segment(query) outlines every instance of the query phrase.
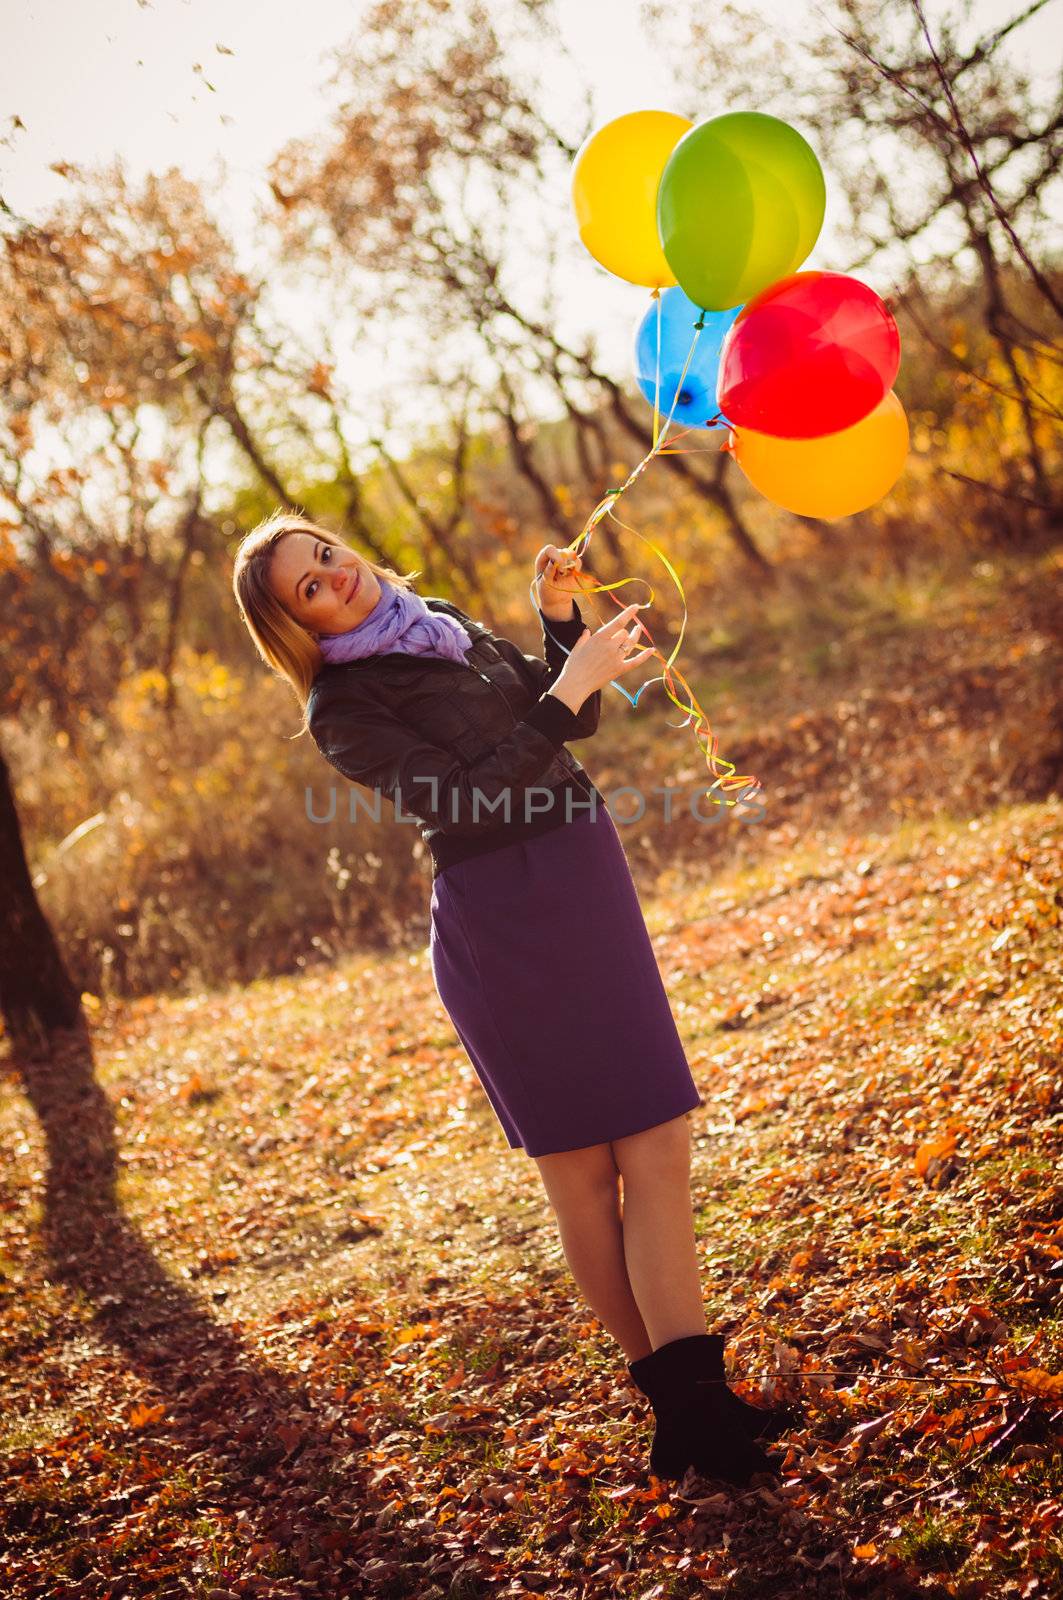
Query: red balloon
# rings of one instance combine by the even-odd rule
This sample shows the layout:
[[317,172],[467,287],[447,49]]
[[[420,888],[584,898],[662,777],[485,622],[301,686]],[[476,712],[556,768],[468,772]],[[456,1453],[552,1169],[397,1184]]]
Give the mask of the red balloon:
[[847,429],[869,415],[891,389],[900,364],[900,341],[896,322],[882,300],[872,290],[852,277],[838,273],[810,271],[789,275],[770,285],[747,303],[728,332],[722,349],[717,394],[718,406],[736,429],[747,428],[782,438],[813,438]]

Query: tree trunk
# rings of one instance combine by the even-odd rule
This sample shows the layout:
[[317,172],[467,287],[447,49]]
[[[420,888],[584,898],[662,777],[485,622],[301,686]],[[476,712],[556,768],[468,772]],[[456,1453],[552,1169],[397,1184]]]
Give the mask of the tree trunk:
[[57,1029],[75,1027],[81,1020],[80,998],[66,971],[52,931],[40,907],[29,872],[9,769],[0,751],[0,1010],[15,1048],[41,1051]]
[[166,631],[159,668],[165,679],[164,712],[171,725],[176,712],[177,700],[174,670],[181,610],[187,573],[197,544],[200,524],[199,512],[201,484],[201,479],[182,522],[180,537],[181,548],[170,584],[167,609]]
[[1013,383],[1022,418],[1026,444],[1026,454],[1036,498],[1042,502],[1051,502],[1052,495],[1041,453],[1027,381],[1018,363],[1015,344],[1007,329],[1007,308],[999,268],[992,242],[987,232],[979,230],[973,216],[969,212],[968,219],[971,243],[981,265],[986,291],[986,325],[1005,361]]

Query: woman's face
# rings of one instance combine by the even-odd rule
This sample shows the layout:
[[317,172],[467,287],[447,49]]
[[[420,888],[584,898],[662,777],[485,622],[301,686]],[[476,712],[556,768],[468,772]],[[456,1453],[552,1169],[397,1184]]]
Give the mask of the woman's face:
[[286,534],[275,548],[268,572],[270,586],[276,597],[295,619],[318,635],[332,635],[347,631],[366,618],[380,600],[382,590],[378,579],[370,567],[352,550],[327,544],[312,534],[299,531]]

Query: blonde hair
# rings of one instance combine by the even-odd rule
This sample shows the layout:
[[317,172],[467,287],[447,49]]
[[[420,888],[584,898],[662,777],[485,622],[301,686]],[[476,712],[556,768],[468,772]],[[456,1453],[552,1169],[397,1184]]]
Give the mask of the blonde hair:
[[[352,549],[344,540],[301,513],[277,509],[241,539],[234,558],[233,589],[239,612],[262,659],[292,686],[304,713],[298,736],[307,730],[306,711],[310,688],[323,660],[315,634],[288,611],[273,591],[268,580],[269,567],[278,544],[289,533],[304,532],[335,548]],[[404,575],[361,556],[377,577],[397,587],[412,589],[419,571]]]

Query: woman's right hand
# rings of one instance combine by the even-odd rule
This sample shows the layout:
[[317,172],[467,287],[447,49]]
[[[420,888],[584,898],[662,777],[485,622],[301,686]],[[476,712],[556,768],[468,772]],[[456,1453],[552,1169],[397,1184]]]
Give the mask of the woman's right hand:
[[572,647],[563,667],[548,692],[555,694],[577,714],[587,697],[618,677],[654,651],[654,646],[635,647],[642,626],[635,620],[634,627],[629,626],[640,605],[636,602],[628,606],[593,633],[586,628]]

